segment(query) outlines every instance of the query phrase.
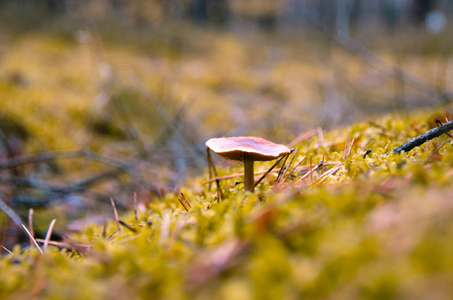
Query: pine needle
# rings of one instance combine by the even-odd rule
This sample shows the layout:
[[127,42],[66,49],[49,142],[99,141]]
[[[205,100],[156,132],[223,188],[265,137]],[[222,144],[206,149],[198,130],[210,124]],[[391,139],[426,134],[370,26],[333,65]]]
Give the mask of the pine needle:
[[111,203],[113,210],[115,219],[117,226],[118,232],[121,232],[121,228],[120,226],[118,214],[115,203],[112,197],[110,197]]
[[31,234],[29,230],[28,230],[24,224],[21,224],[21,225],[27,234],[33,242],[34,244],[38,249],[41,254],[43,254],[43,251],[39,246],[37,242]]

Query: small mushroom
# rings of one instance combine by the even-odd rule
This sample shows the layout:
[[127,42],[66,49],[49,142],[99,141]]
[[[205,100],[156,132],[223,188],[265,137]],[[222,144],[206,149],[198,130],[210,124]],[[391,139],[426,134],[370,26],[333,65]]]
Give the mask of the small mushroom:
[[245,190],[253,192],[255,183],[254,180],[254,161],[269,161],[291,153],[290,149],[284,145],[274,143],[259,137],[249,137],[226,137],[209,139],[206,143],[206,145],[209,149],[225,158],[238,161],[244,161],[244,184]]

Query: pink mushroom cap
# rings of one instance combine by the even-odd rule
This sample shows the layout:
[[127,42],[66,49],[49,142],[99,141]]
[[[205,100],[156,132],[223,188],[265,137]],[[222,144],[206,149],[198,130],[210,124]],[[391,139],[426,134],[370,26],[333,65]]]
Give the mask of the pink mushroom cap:
[[209,149],[225,158],[238,161],[244,161],[248,160],[259,161],[266,161],[273,160],[279,157],[290,153],[291,151],[287,146],[274,143],[262,138],[247,136],[242,137],[230,137],[212,138],[207,141],[206,145]]

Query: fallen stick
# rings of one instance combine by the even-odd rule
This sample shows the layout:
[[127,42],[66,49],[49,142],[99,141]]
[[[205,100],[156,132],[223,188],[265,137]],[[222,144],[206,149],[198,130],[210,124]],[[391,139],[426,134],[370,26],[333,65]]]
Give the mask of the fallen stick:
[[403,152],[401,151],[407,152],[411,150],[416,147],[421,145],[428,141],[448,132],[448,131],[453,130],[453,121],[449,121],[449,122],[443,124],[422,134],[403,144],[396,148],[392,151],[393,154]]

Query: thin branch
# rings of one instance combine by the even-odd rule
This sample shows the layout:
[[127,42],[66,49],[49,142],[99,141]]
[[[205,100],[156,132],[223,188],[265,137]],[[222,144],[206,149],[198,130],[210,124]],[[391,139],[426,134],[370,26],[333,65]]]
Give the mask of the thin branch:
[[392,153],[398,153],[403,152],[401,151],[407,152],[411,150],[416,147],[421,145],[428,141],[448,132],[453,129],[453,121],[450,121],[440,126],[430,130],[425,133],[422,134],[403,144],[393,150]]
[[83,158],[99,162],[106,165],[109,165],[128,173],[138,182],[152,191],[157,195],[159,194],[159,189],[151,184],[140,175],[136,170],[139,161],[134,160],[126,162],[107,156],[99,154],[87,149],[81,149],[83,150],[69,151],[55,151],[43,152],[31,155],[13,158],[0,163],[0,169],[10,169],[29,164],[35,164],[43,162],[50,161],[60,158]]
[[128,224],[121,220],[119,220],[119,224],[123,226],[129,230],[134,233],[137,233],[137,230],[136,229],[132,227]]

